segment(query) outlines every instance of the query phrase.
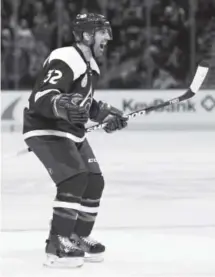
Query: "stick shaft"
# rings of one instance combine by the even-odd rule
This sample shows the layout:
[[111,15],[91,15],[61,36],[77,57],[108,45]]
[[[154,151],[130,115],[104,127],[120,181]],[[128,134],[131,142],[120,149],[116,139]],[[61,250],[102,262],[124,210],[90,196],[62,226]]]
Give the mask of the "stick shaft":
[[[130,113],[127,115],[128,119],[138,116],[144,115],[152,111],[174,104],[176,104],[185,100],[187,100],[194,96],[196,94],[189,90],[187,92],[180,96],[164,102],[158,105],[151,106],[141,110]],[[105,127],[107,122],[105,122],[101,124],[97,124],[86,129],[87,132],[96,131],[94,130],[102,129]]]

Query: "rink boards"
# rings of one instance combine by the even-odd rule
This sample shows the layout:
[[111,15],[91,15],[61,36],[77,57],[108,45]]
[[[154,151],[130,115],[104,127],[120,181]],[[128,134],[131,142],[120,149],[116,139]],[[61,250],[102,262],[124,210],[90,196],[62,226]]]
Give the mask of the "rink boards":
[[[215,130],[215,93],[211,90],[200,90],[199,93],[192,98],[179,104],[175,104],[153,112],[146,116],[142,116],[130,120],[128,129],[133,130],[143,130],[184,129],[190,129],[207,130],[211,129]],[[101,100],[121,109],[126,114],[138,110],[143,109],[149,106],[159,104],[167,100],[177,97],[186,91],[180,90],[167,90],[169,91],[155,90],[146,91],[138,90],[112,90],[100,91],[96,91],[94,96],[97,101]],[[2,96],[2,106],[1,117],[3,130],[7,131],[14,130],[21,130],[22,126],[23,107],[28,106],[29,91],[16,91],[18,92],[3,91]]]

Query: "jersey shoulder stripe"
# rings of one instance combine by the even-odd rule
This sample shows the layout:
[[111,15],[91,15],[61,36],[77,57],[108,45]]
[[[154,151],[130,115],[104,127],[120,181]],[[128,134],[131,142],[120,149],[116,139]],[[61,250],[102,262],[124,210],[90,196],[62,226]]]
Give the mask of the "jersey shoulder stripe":
[[48,64],[49,63],[53,60],[60,60],[67,64],[73,72],[74,76],[74,80],[78,79],[81,75],[85,73],[87,69],[87,67],[84,61],[80,55],[77,51],[73,46],[69,46],[71,47],[64,47],[53,50],[47,60]]
[[92,69],[92,70],[96,71],[100,76],[100,70],[94,58],[91,58],[90,63],[90,65]]

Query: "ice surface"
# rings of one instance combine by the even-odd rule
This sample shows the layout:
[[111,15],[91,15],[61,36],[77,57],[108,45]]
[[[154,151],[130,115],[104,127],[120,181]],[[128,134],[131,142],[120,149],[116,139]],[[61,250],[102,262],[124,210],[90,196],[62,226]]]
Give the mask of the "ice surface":
[[215,276],[215,132],[184,132],[180,131],[172,132],[141,132],[123,131],[110,135],[100,132],[89,133],[89,139],[103,170],[106,181],[106,186],[97,222],[95,227],[94,236],[106,244],[107,248],[105,262],[100,264],[86,264],[80,269],[48,269],[41,266],[44,259],[44,244],[48,231],[52,200],[55,194],[55,189],[43,167],[31,153],[26,154],[19,157],[11,157],[11,154],[25,147],[20,134],[2,134],[2,143],[3,156],[2,165],[2,232],[1,237],[2,277],[17,277],[75,276],[92,277],[103,276],[146,277],[150,276],[169,277]]

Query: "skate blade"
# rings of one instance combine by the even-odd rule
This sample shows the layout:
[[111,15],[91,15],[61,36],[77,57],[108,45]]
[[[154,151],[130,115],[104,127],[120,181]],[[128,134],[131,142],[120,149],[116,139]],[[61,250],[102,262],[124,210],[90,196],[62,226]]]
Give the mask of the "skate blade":
[[75,268],[83,266],[84,262],[84,257],[67,258],[61,257],[63,258],[60,258],[54,255],[47,255],[46,260],[43,264],[44,266],[54,268]]
[[84,260],[86,262],[96,262],[94,263],[98,262],[102,262],[104,259],[104,253],[92,254],[86,253],[85,251],[85,255]]

